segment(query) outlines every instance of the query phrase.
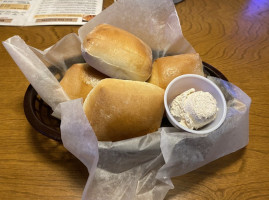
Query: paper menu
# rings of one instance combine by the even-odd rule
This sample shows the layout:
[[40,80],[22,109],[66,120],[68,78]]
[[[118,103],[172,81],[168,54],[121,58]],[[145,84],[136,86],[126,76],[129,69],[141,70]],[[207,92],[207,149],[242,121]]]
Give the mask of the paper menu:
[[2,0],[0,3],[0,25],[9,26],[24,26],[47,25],[82,25],[84,24],[102,11],[103,0],[67,0],[63,1],[59,0],[28,0],[24,1],[12,0]]

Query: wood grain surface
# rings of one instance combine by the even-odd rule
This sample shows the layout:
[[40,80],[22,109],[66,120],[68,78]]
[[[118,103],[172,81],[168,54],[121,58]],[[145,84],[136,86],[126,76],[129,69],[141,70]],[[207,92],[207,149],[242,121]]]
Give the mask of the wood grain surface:
[[[201,200],[218,199],[232,200],[243,199],[269,199],[269,77],[269,0],[220,0],[216,1],[208,0],[186,0],[176,5],[182,27],[183,34],[201,56],[203,60],[214,66],[224,74],[233,83],[239,87],[251,97],[252,101],[250,112],[250,124],[249,129],[250,139],[247,147],[217,160],[190,173],[173,179],[175,189],[169,191],[165,200],[186,200],[197,199]],[[82,163],[78,160],[61,145],[36,132],[29,124],[25,117],[23,109],[23,98],[29,83],[1,44],[0,49],[0,185],[0,200],[52,199],[56,200],[81,199],[81,195],[88,176],[88,172]],[[44,49],[54,44],[65,35],[73,32],[77,33],[79,26],[50,26],[16,27],[0,26],[0,40],[3,41],[12,36],[19,35],[27,44],[40,49]],[[112,4],[113,0],[104,0],[104,9]]]

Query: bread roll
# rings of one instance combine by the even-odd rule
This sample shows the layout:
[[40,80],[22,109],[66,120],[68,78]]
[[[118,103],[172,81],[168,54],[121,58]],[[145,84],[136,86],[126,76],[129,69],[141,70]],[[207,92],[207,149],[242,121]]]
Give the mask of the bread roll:
[[113,78],[125,79],[141,81],[146,81],[150,77],[152,68],[152,52],[149,46],[141,40],[135,36],[128,32],[110,25],[106,24],[101,24],[96,27],[88,34],[84,40],[83,45],[82,54],[87,63],[99,71]]
[[164,90],[152,84],[145,82],[125,80],[115,79],[105,79],[100,81],[96,87],[89,93],[83,105],[83,108],[88,119],[99,141],[117,141],[135,137],[144,135],[158,130],[161,124],[164,111]]
[[156,59],[153,64],[152,74],[148,82],[156,85],[164,89],[165,89],[170,82],[175,78],[181,75],[186,74],[196,74],[204,76],[203,69],[202,61],[198,53],[193,53],[195,54],[184,54],[172,56],[169,56]]
[[63,78],[60,82],[60,84],[71,100],[72,99],[83,98],[84,101],[85,99],[88,94],[97,83],[102,79],[106,78],[108,77],[103,74],[102,74],[87,64],[83,63],[79,63],[81,64],[75,64],[70,67],[66,72]]

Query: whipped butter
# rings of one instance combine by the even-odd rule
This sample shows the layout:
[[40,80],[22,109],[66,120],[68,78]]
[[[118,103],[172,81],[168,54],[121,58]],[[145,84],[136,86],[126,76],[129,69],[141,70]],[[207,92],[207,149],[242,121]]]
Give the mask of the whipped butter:
[[198,129],[208,124],[213,121],[216,117],[217,111],[218,111],[216,99],[208,92],[199,91],[195,91],[193,87],[177,96],[172,102],[170,106],[170,111],[174,118],[181,124],[186,127],[190,129]]

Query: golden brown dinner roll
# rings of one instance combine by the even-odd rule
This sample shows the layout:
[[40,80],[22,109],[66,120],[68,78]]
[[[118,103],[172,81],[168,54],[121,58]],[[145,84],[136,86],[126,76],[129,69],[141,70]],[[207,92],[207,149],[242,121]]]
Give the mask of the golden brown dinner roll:
[[107,76],[103,74],[91,67],[87,64],[83,63],[78,63],[80,64],[75,64],[70,67],[66,72],[63,78],[60,82],[60,83],[62,87],[69,97],[71,99],[81,98],[82,97],[84,101],[86,97],[93,87],[102,79],[107,78]]
[[113,79],[110,78],[101,80],[93,89],[89,94],[84,102],[83,107],[85,113],[99,141],[117,141],[135,137],[144,135],[158,130],[161,124],[164,111],[164,90],[159,87],[149,83],[145,82],[127,80]]
[[175,78],[178,76],[185,74],[196,74],[204,76],[203,69],[202,61],[198,53],[195,53],[191,54],[184,54],[172,56],[169,56],[156,59],[153,64],[152,74],[148,82],[156,85],[164,89],[165,89],[170,82]]
[[106,24],[101,24],[96,27],[88,34],[84,40],[82,54],[87,63],[99,71],[113,78],[125,79],[142,81],[146,81],[150,77],[152,68],[152,52],[150,47],[141,40],[135,36],[128,32],[113,26]]

